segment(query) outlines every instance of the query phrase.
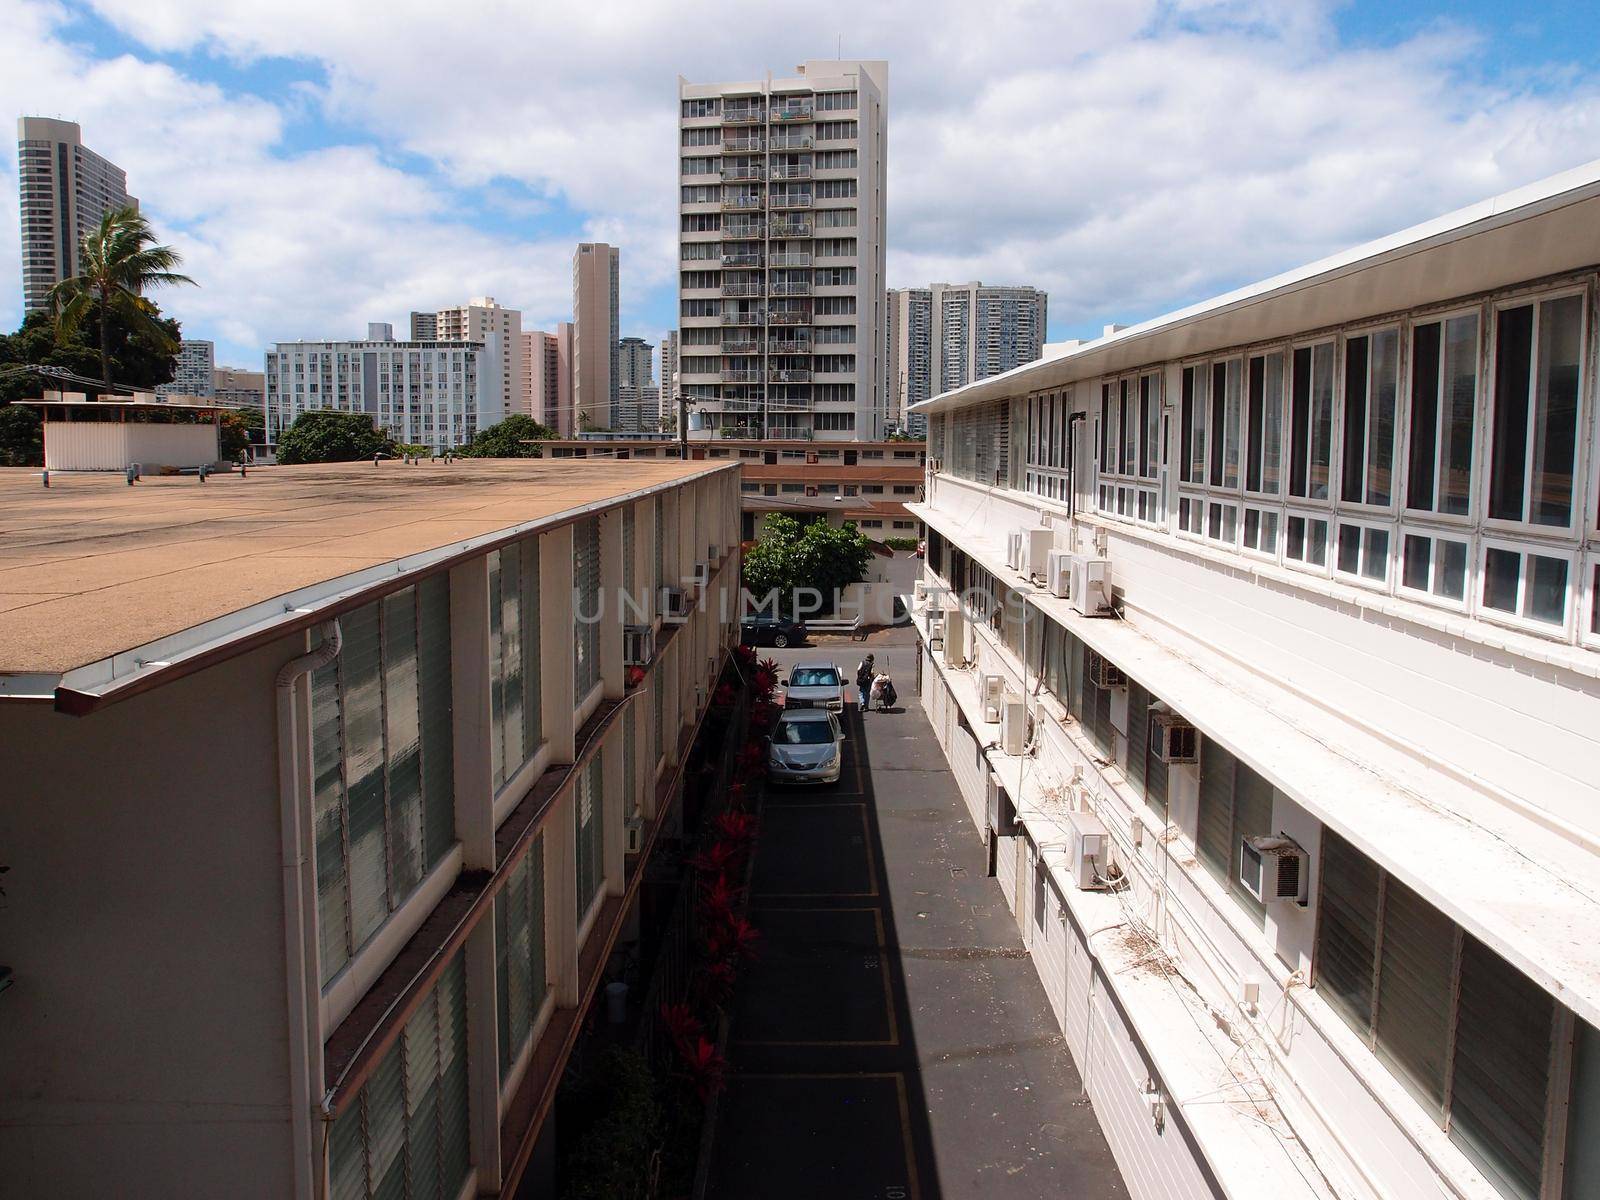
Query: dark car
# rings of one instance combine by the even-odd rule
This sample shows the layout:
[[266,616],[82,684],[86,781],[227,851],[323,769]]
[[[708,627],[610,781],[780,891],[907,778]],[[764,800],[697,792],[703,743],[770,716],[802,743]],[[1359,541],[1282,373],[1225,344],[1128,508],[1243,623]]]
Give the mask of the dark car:
[[745,645],[784,647],[803,644],[808,636],[804,625],[791,619],[762,614],[757,614],[741,620],[741,643]]

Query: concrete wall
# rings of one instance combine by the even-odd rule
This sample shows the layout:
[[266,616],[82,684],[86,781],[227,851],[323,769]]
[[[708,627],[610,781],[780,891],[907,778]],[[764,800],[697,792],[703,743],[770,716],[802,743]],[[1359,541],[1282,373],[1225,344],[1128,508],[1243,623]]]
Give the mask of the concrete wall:
[[15,973],[15,984],[0,997],[0,1157],[5,1195],[58,1197],[243,1195],[286,1196],[291,1193],[287,1029],[273,675],[304,643],[290,638],[85,718],[70,717],[41,706],[0,706],[7,788],[0,809],[0,856],[10,867],[0,908],[0,954]]

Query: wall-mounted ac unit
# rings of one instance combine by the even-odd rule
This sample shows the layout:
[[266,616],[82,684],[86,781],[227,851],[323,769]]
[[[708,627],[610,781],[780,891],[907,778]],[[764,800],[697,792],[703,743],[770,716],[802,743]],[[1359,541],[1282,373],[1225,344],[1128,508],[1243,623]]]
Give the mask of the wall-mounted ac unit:
[[930,615],[927,625],[928,641],[930,652],[940,652],[944,650],[946,634],[944,618],[941,614],[937,616]]
[[1066,814],[1070,835],[1066,849],[1068,872],[1079,890],[1090,890],[1098,887],[1108,864],[1106,858],[1107,835],[1104,826],[1093,813],[1079,811]]
[[1007,566],[1013,570],[1021,570],[1024,554],[1024,531],[1019,528],[1009,532],[1007,540],[1007,553],[1006,558]]
[[1074,556],[1068,551],[1052,549],[1048,555],[1045,576],[1045,586],[1051,594],[1057,598],[1065,599],[1070,598],[1073,563]]
[[1073,561],[1070,595],[1070,602],[1073,609],[1079,613],[1088,616],[1110,615],[1111,609],[1111,587],[1110,564],[1105,558],[1076,557]]
[[980,693],[983,717],[986,722],[994,723],[1001,719],[1000,702],[1005,689],[1005,678],[997,674],[987,674],[981,677]]
[[1085,670],[1092,682],[1098,687],[1104,689],[1118,689],[1127,687],[1127,678],[1123,671],[1098,652],[1085,648]]
[[626,854],[637,854],[641,851],[644,830],[642,817],[635,815],[627,818],[625,822],[626,840]]
[[697,588],[703,588],[709,583],[710,567],[708,562],[701,561],[694,564],[692,574],[690,578],[693,585]]
[[966,622],[962,610],[958,608],[947,609],[943,622],[945,627],[944,659],[946,666],[957,668],[966,666]]
[[1308,855],[1293,839],[1281,834],[1276,836],[1242,837],[1240,848],[1240,881],[1249,893],[1262,903],[1277,902],[1293,902],[1305,907],[1308,894]]
[[1194,726],[1176,713],[1152,713],[1150,717],[1150,730],[1151,746],[1158,758],[1167,763],[1194,763],[1198,761],[1199,735]]
[[674,587],[661,587],[659,608],[664,622],[675,625],[682,625],[688,618],[688,603],[683,589]]
[[1014,804],[1009,795],[993,771],[988,771],[985,776],[986,782],[988,825],[991,831],[998,836],[1015,836],[1019,831]]
[[1027,744],[1027,718],[1026,705],[1023,698],[1012,693],[1004,694],[999,702],[1001,731],[1000,748],[1006,755],[1019,756],[1025,752]]
[[1046,580],[1047,576],[1049,556],[1053,549],[1053,535],[1051,529],[1045,526],[1039,525],[1023,529],[1024,538],[1023,561],[1018,569],[1031,579]]
[[650,625],[626,625],[624,629],[624,640],[623,649],[625,666],[647,667],[653,660],[655,655],[655,631]]

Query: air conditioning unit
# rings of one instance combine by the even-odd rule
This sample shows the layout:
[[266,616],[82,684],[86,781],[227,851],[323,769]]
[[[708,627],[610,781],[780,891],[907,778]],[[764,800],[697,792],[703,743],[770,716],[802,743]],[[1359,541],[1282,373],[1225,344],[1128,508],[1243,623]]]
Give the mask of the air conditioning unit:
[[688,603],[683,589],[674,587],[661,587],[659,608],[664,622],[675,625],[682,625],[688,618]]
[[960,608],[952,608],[946,612],[942,623],[944,627],[944,643],[943,647],[945,666],[958,668],[966,666],[965,643],[966,645],[965,618]]
[[1071,832],[1066,849],[1068,871],[1079,890],[1091,890],[1102,885],[1098,881],[1104,877],[1104,868],[1109,865],[1106,858],[1107,836],[1104,826],[1094,814],[1087,812],[1070,812],[1065,815]]
[[1074,610],[1086,616],[1099,616],[1111,614],[1111,601],[1110,564],[1105,558],[1075,557],[1073,563],[1070,590],[1070,603]]
[[1103,689],[1118,689],[1125,688],[1127,684],[1126,675],[1121,669],[1097,652],[1085,648],[1085,671],[1096,687]]
[[1023,698],[1012,693],[1002,695],[999,703],[1001,731],[1000,748],[1006,755],[1019,756],[1026,752],[1027,740],[1027,718],[1026,705]]
[[1194,726],[1176,713],[1151,713],[1150,720],[1150,732],[1151,746],[1160,760],[1167,763],[1194,763],[1198,761],[1199,735]]
[[1308,885],[1308,855],[1293,839],[1281,834],[1276,836],[1241,838],[1240,861],[1240,881],[1250,894],[1263,903],[1292,901],[1302,906],[1307,905]]
[[1045,526],[1040,525],[1024,529],[1024,547],[1023,562],[1018,569],[1032,579],[1047,580],[1047,575],[1049,557],[1053,550],[1053,535],[1051,529]]
[[1068,551],[1051,550],[1047,560],[1046,585],[1051,594],[1057,598],[1066,599],[1070,597],[1074,555]]
[[692,584],[697,588],[703,588],[709,583],[710,567],[708,562],[703,561],[695,563],[691,577]]
[[639,854],[642,847],[644,828],[642,816],[635,815],[627,818],[625,822],[626,842],[626,854]]
[[647,667],[653,661],[655,654],[655,631],[650,625],[625,625],[624,630],[624,661],[626,666]]
[[1001,718],[1000,702],[1004,692],[1005,678],[997,674],[982,675],[980,693],[984,720],[991,723],[998,722]]
[[928,585],[926,581],[922,580],[916,580],[913,584],[913,604],[922,604],[926,603],[928,592]]
[[722,548],[715,543],[710,543],[707,547],[706,557],[708,562],[714,563],[718,561],[722,558]]
[[987,809],[989,829],[997,836],[1015,836],[1019,831],[1014,804],[1009,795],[993,771],[988,771],[986,775]]
[[1021,570],[1024,553],[1024,531],[1019,528],[1011,531],[1008,535],[1006,560],[1008,568],[1015,570]]

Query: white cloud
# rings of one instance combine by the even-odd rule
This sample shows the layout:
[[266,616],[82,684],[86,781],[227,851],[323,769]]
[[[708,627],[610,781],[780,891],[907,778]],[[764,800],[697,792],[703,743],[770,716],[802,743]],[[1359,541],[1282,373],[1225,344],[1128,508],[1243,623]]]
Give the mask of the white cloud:
[[[22,3],[0,55],[0,94],[17,112],[55,108],[83,122],[90,142],[124,163],[152,214],[171,225],[205,291],[170,299],[174,311],[240,345],[360,329],[365,321],[487,292],[528,309],[529,323],[555,319],[569,308],[570,237],[492,233],[455,210],[460,188],[486,188],[496,230],[509,218],[540,229],[541,207],[578,213],[585,235],[623,246],[625,311],[670,313],[675,223],[675,78],[749,78],[834,52],[836,31],[845,31],[844,52],[891,60],[890,282],[973,277],[1046,286],[1057,328],[1134,317],[1295,264],[1579,162],[1600,139],[1600,94],[1579,78],[1537,91],[1523,83],[1487,82],[1474,30],[1454,25],[1393,46],[1341,46],[1325,0],[1004,0],[979,7],[950,0],[864,5],[827,0],[798,17],[784,8],[711,0],[685,21],[681,7],[636,3],[459,6],[446,19],[422,0],[333,5],[302,0],[94,0],[97,11],[154,53],[204,54],[242,65],[279,57],[315,76],[281,106],[200,83],[154,61],[95,62],[70,44],[60,9]],[[357,144],[305,153],[286,149],[305,108],[319,113]]]

